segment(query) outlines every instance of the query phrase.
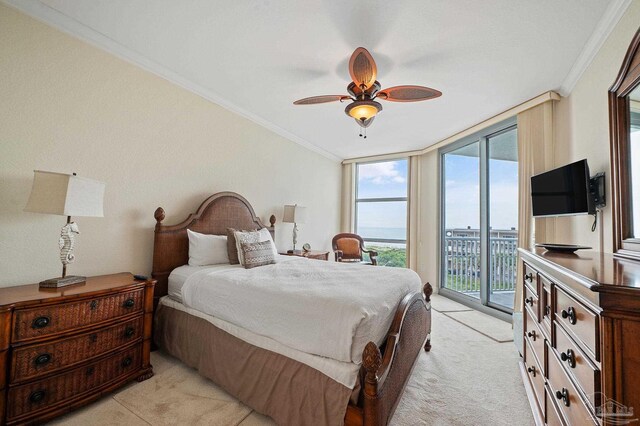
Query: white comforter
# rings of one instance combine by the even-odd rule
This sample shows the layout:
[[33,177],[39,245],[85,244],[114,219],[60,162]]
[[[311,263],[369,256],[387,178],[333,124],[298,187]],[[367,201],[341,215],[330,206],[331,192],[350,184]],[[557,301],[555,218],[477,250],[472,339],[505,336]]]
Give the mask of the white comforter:
[[183,303],[187,306],[244,328],[254,333],[266,336],[297,350],[346,362],[360,363],[364,347],[369,340],[380,344],[387,332],[397,307],[406,293],[421,292],[421,283],[417,274],[409,269],[351,265],[292,257],[282,257],[276,264],[250,269],[225,269],[201,270],[188,277],[182,289]]

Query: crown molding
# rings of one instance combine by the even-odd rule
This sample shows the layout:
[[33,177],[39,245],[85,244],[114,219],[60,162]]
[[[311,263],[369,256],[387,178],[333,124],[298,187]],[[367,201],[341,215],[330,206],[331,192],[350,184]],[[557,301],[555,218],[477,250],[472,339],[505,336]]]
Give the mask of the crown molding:
[[349,164],[359,162],[370,162],[388,160],[407,157],[417,155],[422,155],[453,143],[463,138],[515,116],[522,112],[547,102],[557,101],[562,98],[555,92],[548,91],[487,119],[475,125],[456,133],[449,137],[428,146],[420,150],[409,151],[372,156],[351,158],[343,160],[341,164]]
[[594,31],[559,88],[559,93],[564,97],[568,96],[573,90],[575,86],[585,71],[589,66],[606,40],[617,24],[633,0],[612,0],[599,22]]
[[247,110],[224,98],[215,92],[179,75],[175,72],[145,57],[141,54],[124,46],[103,34],[52,8],[37,0],[0,0],[0,2],[52,27],[137,66],[193,93],[249,120],[303,147],[335,162],[341,162],[341,158]]

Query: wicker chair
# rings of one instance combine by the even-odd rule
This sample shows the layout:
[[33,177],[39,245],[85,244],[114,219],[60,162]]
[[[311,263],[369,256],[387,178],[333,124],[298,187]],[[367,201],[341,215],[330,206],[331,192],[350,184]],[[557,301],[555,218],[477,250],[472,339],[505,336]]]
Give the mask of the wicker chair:
[[[364,245],[364,241],[362,237],[356,234],[350,233],[340,233],[333,237],[332,242],[332,247],[335,254],[335,262],[357,262],[372,265],[377,265],[377,259],[378,253],[373,250],[365,250]],[[370,262],[363,261],[363,253],[368,253],[371,260]]]

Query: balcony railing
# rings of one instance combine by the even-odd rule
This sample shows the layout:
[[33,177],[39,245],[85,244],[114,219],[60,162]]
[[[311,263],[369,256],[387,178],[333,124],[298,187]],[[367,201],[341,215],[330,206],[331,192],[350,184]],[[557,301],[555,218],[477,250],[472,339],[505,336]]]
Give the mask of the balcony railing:
[[[474,293],[480,291],[480,237],[445,236],[446,281],[444,287],[461,293]],[[492,237],[490,239],[489,276],[490,292],[514,291],[515,287],[517,268],[517,238]]]

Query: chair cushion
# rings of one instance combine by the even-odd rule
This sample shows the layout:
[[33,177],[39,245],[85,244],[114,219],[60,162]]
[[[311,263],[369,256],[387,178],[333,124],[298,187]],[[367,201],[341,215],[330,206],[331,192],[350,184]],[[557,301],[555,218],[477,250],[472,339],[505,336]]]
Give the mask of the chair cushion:
[[337,248],[343,252],[343,259],[361,259],[360,243],[358,239],[354,238],[341,238],[336,242]]

